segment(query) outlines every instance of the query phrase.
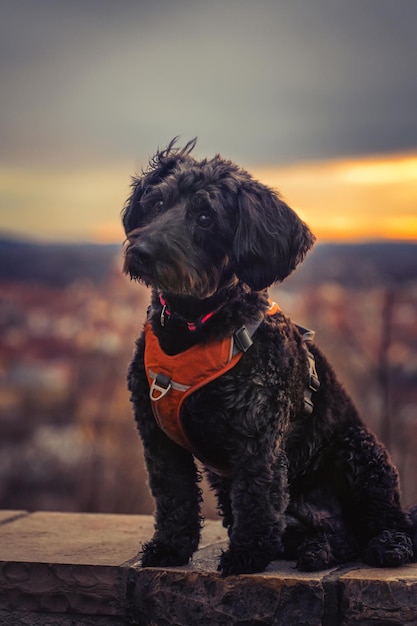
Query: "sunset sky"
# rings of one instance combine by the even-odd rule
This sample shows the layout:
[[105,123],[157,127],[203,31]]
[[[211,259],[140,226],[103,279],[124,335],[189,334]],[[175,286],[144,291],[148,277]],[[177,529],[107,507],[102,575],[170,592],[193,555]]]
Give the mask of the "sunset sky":
[[320,240],[417,239],[417,0],[290,0],[82,0],[0,0],[0,85],[0,229],[3,233],[59,241],[122,241],[119,214],[129,190],[130,175],[140,171],[157,147],[165,146],[173,136],[180,135],[184,142],[198,135],[197,156],[221,154],[238,162],[262,181],[279,190],[287,201],[309,224]]

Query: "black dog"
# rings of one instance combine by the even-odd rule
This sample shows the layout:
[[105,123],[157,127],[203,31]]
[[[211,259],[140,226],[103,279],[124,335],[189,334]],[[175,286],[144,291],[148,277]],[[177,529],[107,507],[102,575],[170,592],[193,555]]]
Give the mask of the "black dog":
[[217,156],[209,160],[196,160],[191,155],[195,140],[178,150],[173,143],[153,157],[146,172],[133,180],[133,190],[122,214],[126,233],[125,272],[154,289],[146,329],[137,342],[137,349],[129,371],[129,387],[139,431],[143,440],[151,490],[156,501],[155,535],[143,548],[142,566],[164,566],[186,564],[198,546],[201,528],[199,475],[193,456],[203,461],[230,539],[228,550],[222,553],[218,569],[225,575],[262,571],[274,558],[296,558],[299,569],[317,570],[361,556],[367,563],[378,566],[398,566],[413,559],[412,524],[400,505],[397,474],[382,446],[369,433],[323,355],[304,333],[268,300],[266,288],[275,282],[284,280],[303,258],[315,240],[310,230],[277,194],[231,162]]

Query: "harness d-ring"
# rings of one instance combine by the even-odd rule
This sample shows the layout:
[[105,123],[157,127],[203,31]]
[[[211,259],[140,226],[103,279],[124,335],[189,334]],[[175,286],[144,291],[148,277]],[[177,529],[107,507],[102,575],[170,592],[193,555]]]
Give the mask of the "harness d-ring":
[[169,377],[163,374],[158,374],[154,379],[150,388],[150,393],[149,393],[151,401],[157,401],[164,397],[172,387],[171,380]]

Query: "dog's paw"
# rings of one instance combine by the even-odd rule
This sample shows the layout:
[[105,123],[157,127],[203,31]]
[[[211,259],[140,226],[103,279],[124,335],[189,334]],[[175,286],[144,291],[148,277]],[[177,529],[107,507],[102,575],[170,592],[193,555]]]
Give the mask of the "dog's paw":
[[336,562],[335,561],[330,544],[326,539],[318,540],[317,539],[305,542],[297,551],[297,568],[302,571],[312,572],[326,569]]
[[271,558],[255,551],[232,548],[222,553],[218,567],[218,572],[219,570],[224,578],[231,575],[248,574],[262,571],[267,567],[270,562]]
[[377,536],[370,540],[365,548],[363,555],[363,559],[367,564],[379,567],[398,567],[413,560],[413,556],[414,552],[411,538],[404,532],[385,530]]
[[141,561],[142,567],[163,567],[184,565],[187,564],[191,556],[190,554],[186,553],[182,550],[158,541],[153,540],[143,545],[142,550],[142,556]]

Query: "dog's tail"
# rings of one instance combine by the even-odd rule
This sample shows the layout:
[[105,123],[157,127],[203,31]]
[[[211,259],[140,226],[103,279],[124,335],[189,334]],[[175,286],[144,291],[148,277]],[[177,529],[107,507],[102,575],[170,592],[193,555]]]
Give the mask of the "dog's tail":
[[411,534],[414,547],[414,559],[417,560],[417,504],[410,508],[408,512],[411,519],[412,525],[412,534]]

